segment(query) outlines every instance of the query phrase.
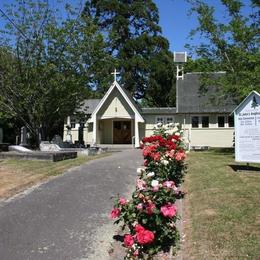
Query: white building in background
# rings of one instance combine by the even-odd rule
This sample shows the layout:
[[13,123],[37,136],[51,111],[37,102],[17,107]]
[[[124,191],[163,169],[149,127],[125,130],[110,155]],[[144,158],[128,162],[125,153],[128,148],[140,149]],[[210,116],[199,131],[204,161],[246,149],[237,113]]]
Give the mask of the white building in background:
[[[135,147],[139,147],[139,142],[143,137],[152,135],[156,124],[160,122],[164,124],[173,123],[179,123],[184,132],[186,142],[192,147],[200,146],[219,147],[232,147],[234,139],[234,122],[233,118],[230,114],[236,106],[228,100],[223,101],[220,105],[214,104],[210,101],[210,95],[215,92],[215,87],[211,87],[206,95],[201,95],[199,90],[201,73],[190,73],[184,74],[179,67],[180,74],[177,80],[176,91],[176,107],[161,107],[145,108],[140,106],[124,88],[120,86],[116,80],[116,78],[105,95],[101,100],[97,99],[90,99],[86,100],[81,110],[86,112],[88,119],[86,122],[80,122],[73,116],[68,117],[64,125],[64,141],[66,141],[67,129],[67,123],[69,123],[72,140],[73,143],[76,142],[93,145],[112,144],[134,144]],[[219,77],[223,72],[211,73],[215,77]]]

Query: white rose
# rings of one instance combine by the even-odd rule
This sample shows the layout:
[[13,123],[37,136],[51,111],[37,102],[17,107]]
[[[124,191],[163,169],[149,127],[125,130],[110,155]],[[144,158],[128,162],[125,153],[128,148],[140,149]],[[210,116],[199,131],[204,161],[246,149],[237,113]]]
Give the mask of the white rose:
[[156,174],[153,172],[149,172],[147,175],[147,177],[152,177]]
[[175,135],[180,136],[180,133],[178,132],[176,132]]
[[169,161],[167,160],[163,160],[161,161],[164,166],[165,164],[165,166],[169,164]]
[[158,180],[152,180],[151,185],[153,187],[158,187],[159,185],[159,184]]
[[157,129],[158,128],[162,127],[164,125],[160,122],[158,123],[157,123],[156,127],[157,125]]
[[145,170],[142,168],[137,168],[137,173],[140,174]]

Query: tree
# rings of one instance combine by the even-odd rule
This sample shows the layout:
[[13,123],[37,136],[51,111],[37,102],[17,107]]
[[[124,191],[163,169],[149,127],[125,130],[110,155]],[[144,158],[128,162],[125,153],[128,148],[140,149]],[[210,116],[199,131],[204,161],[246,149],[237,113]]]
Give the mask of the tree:
[[83,16],[92,18],[105,37],[107,54],[114,58],[113,60],[105,61],[97,64],[96,70],[100,72],[97,76],[97,90],[103,93],[106,91],[110,78],[106,78],[107,71],[112,71],[116,66],[120,71],[120,83],[137,99],[146,99],[146,103],[152,106],[168,106],[173,105],[176,99],[171,99],[175,92],[174,83],[175,78],[174,76],[173,59],[172,54],[169,50],[169,46],[168,42],[161,34],[161,29],[158,24],[159,18],[158,10],[155,4],[150,0],[115,0],[109,1],[87,0],[83,12]]
[[233,0],[221,0],[220,2],[227,12],[222,15],[221,20],[216,18],[216,11],[214,7],[201,0],[187,0],[192,6],[191,11],[196,13],[199,24],[197,28],[190,33],[192,38],[197,32],[204,38],[205,42],[194,46],[188,46],[193,54],[197,56],[197,60],[189,62],[186,67],[188,70],[192,69],[198,71],[206,72],[213,71],[225,71],[226,75],[213,80],[206,75],[210,74],[204,74],[202,85],[217,85],[219,89],[221,100],[227,96],[232,97],[234,102],[238,103],[249,94],[250,91],[255,90],[260,91],[260,82],[259,78],[260,72],[259,32],[259,1],[251,0],[251,11],[247,14],[243,9],[244,5],[249,5],[245,1]]
[[91,95],[92,81],[93,76],[90,68],[96,60],[102,57],[104,45],[102,35],[98,34],[96,28],[90,19],[82,19],[79,11],[77,12],[67,4],[66,8],[68,16],[60,21],[55,15],[55,10],[50,9],[48,1],[40,0],[36,2],[31,0],[21,1],[17,0],[16,5],[9,6],[4,14],[8,19],[6,29],[1,32],[2,38],[0,53],[0,112],[10,116],[18,118],[21,124],[26,126],[31,135],[32,139],[36,140],[40,132],[43,140],[50,138],[60,126],[63,127],[65,116],[73,114],[80,105],[82,100]]

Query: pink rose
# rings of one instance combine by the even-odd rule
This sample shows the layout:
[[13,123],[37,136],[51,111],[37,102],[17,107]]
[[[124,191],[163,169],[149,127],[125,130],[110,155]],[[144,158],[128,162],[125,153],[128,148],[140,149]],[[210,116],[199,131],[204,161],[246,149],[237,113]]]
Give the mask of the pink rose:
[[145,181],[141,179],[137,179],[136,181],[136,185],[139,190],[143,190],[146,189],[146,182]]
[[143,245],[147,244],[151,244],[149,243],[153,242],[154,238],[154,236],[153,232],[152,232],[148,230],[145,230],[136,234],[136,238],[139,244]]
[[165,181],[163,184],[164,187],[169,188],[174,188],[175,184],[173,181]]
[[122,205],[126,205],[127,203],[126,199],[122,197],[119,199],[119,204]]
[[148,164],[148,160],[146,158],[144,161],[144,166],[147,166]]
[[113,208],[110,214],[110,216],[112,219],[116,218],[120,216],[120,209],[118,208]]
[[132,246],[134,243],[134,239],[132,235],[128,234],[127,233],[124,237],[124,245],[128,248],[132,247]]
[[143,209],[143,205],[144,204],[140,203],[135,207],[139,210],[142,210]]
[[175,150],[169,150],[171,151],[167,151],[166,154],[167,157],[174,158],[175,154]]
[[133,256],[135,256],[135,257],[139,255],[139,253],[138,249],[134,251]]
[[184,160],[186,157],[186,155],[184,151],[182,150],[178,151],[175,155],[175,159],[178,161]]
[[175,204],[167,203],[169,204],[167,204],[163,206],[162,206],[160,210],[164,217],[168,217],[171,218],[175,216],[177,212],[177,208]]

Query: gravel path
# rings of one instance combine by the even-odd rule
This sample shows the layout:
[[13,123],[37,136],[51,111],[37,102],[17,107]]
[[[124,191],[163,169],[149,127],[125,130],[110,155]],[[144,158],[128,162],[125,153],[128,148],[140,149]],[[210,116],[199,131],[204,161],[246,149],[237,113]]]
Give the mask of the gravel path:
[[112,237],[118,227],[114,226],[108,216],[113,204],[111,197],[118,193],[127,196],[134,188],[134,181],[136,177],[136,168],[142,164],[142,159],[140,150],[131,149],[115,153],[111,156],[95,160],[69,171],[64,174],[25,193],[10,200],[0,203],[0,260],[50,260],[109,259],[108,250],[113,241]]

